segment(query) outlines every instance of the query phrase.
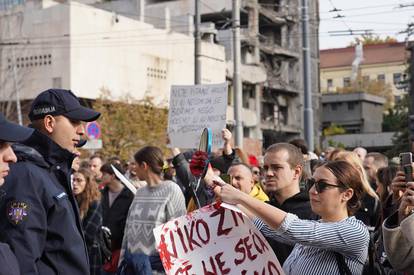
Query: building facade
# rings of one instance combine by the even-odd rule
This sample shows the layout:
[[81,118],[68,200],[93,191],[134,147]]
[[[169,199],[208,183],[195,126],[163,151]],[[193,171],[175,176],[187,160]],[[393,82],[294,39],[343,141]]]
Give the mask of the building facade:
[[[362,51],[362,60],[357,69],[362,81],[377,80],[390,85],[391,89],[396,101],[400,99],[403,94],[407,92],[407,86],[403,84],[407,77],[407,62],[409,57],[405,42],[397,42],[395,43],[386,43],[370,45],[364,45]],[[354,47],[348,47],[344,48],[340,48],[320,50],[320,80],[322,93],[332,93],[336,92],[340,89],[345,88],[350,86],[353,79],[353,67],[352,65],[356,58],[356,51]]]
[[[109,90],[115,99],[127,96],[138,99],[148,96],[153,97],[158,102],[167,104],[170,85],[194,84],[194,0],[125,0],[111,1],[89,0],[68,1],[36,0],[2,1],[0,12],[0,39],[6,43],[0,47],[1,65],[0,81],[2,89],[1,100],[13,100],[18,92],[21,99],[33,99],[38,92],[51,87],[73,89],[81,98],[94,99],[101,95],[102,90]],[[300,0],[241,0],[241,74],[243,85],[243,107],[242,111],[245,145],[251,144],[251,140],[263,142],[264,148],[275,142],[285,141],[301,136],[303,130],[303,94],[302,33]],[[233,74],[231,16],[232,0],[203,0],[200,5],[202,25],[202,84],[229,82],[228,124],[234,124],[232,78]],[[312,86],[315,121],[315,135],[319,135],[320,124],[319,91],[318,1],[309,1]]]
[[385,102],[384,98],[361,92],[357,93],[347,93],[345,94],[329,93],[322,95],[322,101],[323,111],[322,122],[323,128],[326,128],[333,124],[341,126],[345,129],[347,134],[366,133],[382,133],[383,111],[383,106]]
[[384,152],[393,146],[393,140],[395,132],[382,132],[383,112],[383,106],[386,100],[384,98],[376,96],[363,92],[347,93],[342,94],[334,93],[327,93],[322,95],[322,103],[323,108],[322,124],[324,129],[334,124],[343,128],[346,132],[343,134],[324,137],[322,143],[324,147],[331,146],[337,146],[342,145],[349,150],[359,147],[363,147],[370,151],[377,151]]
[[[21,100],[30,100],[49,87],[71,89],[81,98],[95,99],[102,95],[103,90],[110,91],[112,98],[117,100],[129,97],[133,99],[142,99],[147,96],[152,98],[156,104],[167,105],[171,85],[194,85],[194,39],[192,35],[176,32],[168,28],[168,20],[164,22],[165,28],[160,29],[148,23],[84,3],[73,1],[61,1],[39,0],[37,1],[17,1],[15,5],[8,5],[6,9],[0,10],[0,39],[3,43],[0,49],[0,65],[1,101],[15,100],[17,90]],[[226,67],[224,47],[207,41],[202,43],[202,77],[205,83],[222,83],[226,81],[225,74]]]
[[[275,142],[286,141],[292,138],[301,136],[303,131],[303,91],[302,38],[301,11],[300,0],[241,0],[240,22],[241,32],[241,76],[243,84],[243,108],[242,112],[244,133],[244,137],[263,141],[263,146],[266,147]],[[233,77],[232,20],[232,0],[203,0],[200,4],[200,9],[202,25],[201,30],[203,39],[212,39],[225,47],[226,71],[226,77],[229,82],[229,110],[228,114],[229,124],[233,119],[233,91],[231,82]],[[140,0],[136,1],[114,1],[100,6],[124,14],[128,5],[138,7],[137,17],[144,21],[156,23],[162,18],[171,18],[171,28],[178,32],[188,33],[193,30],[186,25],[189,21],[193,27],[193,18],[195,6],[195,0],[178,0],[174,1],[160,0]],[[315,110],[315,135],[319,135],[320,124],[319,91],[319,76],[318,13],[318,1],[309,1],[311,66],[312,77],[313,106]]]

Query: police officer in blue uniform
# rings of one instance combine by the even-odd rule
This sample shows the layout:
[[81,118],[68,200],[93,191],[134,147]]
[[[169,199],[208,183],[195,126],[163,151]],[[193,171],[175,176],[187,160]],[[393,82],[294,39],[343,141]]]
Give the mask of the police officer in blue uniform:
[[[2,203],[5,195],[5,191],[1,187],[4,183],[5,179],[4,179],[8,174],[10,169],[9,164],[16,162],[17,158],[12,149],[10,142],[20,142],[26,140],[33,133],[33,129],[26,128],[10,122],[6,120],[4,116],[0,113],[0,204]],[[20,273],[18,264],[15,256],[10,249],[9,245],[5,243],[0,242],[0,275],[19,275]]]
[[29,115],[32,125],[35,130],[29,138],[20,144],[15,144],[13,147],[18,159],[17,163],[12,165],[4,186],[6,192],[5,201],[0,210],[0,240],[9,244],[16,256],[22,274],[34,274],[45,275],[54,274],[85,275],[89,274],[89,265],[86,247],[79,217],[78,207],[72,193],[70,181],[71,164],[75,156],[75,149],[84,134],[83,121],[95,121],[101,114],[88,108],[81,106],[78,99],[71,91],[58,89],[51,89],[43,92],[34,99]]

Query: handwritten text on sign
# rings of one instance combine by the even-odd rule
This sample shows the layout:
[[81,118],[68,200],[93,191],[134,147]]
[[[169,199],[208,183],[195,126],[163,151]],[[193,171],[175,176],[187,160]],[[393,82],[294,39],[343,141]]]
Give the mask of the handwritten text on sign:
[[154,233],[161,259],[167,274],[202,274],[206,275],[221,274],[230,274],[275,275],[284,274],[272,249],[265,239],[248,218],[241,213],[230,209],[217,203],[204,207],[189,214],[171,221],[154,229]]
[[203,128],[211,128],[213,136],[212,143],[212,148],[218,148],[222,146],[223,141],[221,137],[221,130],[225,128],[226,122],[227,94],[227,83],[221,84],[204,85],[186,86],[172,86],[169,104],[168,133],[170,138],[171,146],[182,148],[197,148]]

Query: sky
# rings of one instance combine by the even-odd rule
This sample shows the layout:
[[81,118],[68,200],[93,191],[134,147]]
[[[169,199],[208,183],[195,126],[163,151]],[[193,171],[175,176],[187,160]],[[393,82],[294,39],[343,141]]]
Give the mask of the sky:
[[[358,30],[370,30],[374,35],[378,35],[382,37],[390,36],[395,38],[399,41],[405,41],[407,34],[399,34],[400,31],[407,30],[407,23],[414,23],[414,0],[323,0],[319,0],[320,10],[320,24],[319,33],[320,49],[336,48],[348,46],[359,35],[349,35],[349,30],[357,31]],[[346,31],[347,35],[341,36],[334,36],[329,32]],[[410,36],[410,40],[414,40],[414,34]],[[336,9],[341,11],[331,11]]]

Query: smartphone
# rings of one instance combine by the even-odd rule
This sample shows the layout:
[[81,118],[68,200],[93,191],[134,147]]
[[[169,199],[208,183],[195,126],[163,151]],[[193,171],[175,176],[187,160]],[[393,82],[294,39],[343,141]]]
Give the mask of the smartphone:
[[412,171],[413,173],[412,162],[412,153],[410,152],[403,152],[405,153],[400,153],[399,158],[400,156],[400,166],[402,171],[404,171],[406,182],[412,182],[413,180]]

